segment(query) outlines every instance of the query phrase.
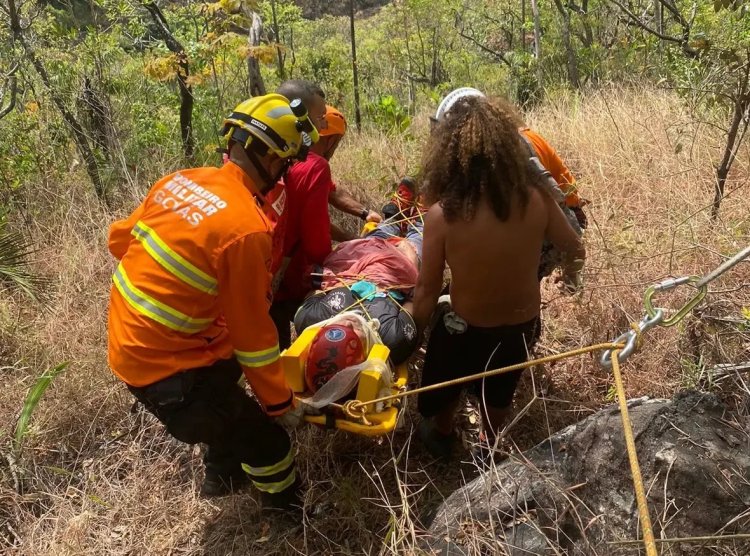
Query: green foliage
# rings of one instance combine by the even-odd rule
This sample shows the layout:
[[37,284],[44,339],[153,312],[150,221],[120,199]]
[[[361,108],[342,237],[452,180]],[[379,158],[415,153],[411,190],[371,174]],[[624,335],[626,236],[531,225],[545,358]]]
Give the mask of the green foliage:
[[25,399],[23,407],[15,428],[14,444],[14,448],[17,454],[21,451],[25,439],[28,433],[32,415],[45,392],[54,379],[68,367],[69,362],[64,362],[51,369],[44,372],[36,381],[29,391]]
[[13,164],[3,164],[3,170],[0,174],[0,189],[6,199],[33,177],[37,169],[35,148],[37,144],[37,139],[36,135],[38,104],[32,101],[26,106],[7,116],[4,121],[5,125],[0,126],[0,160],[14,160]]
[[[458,86],[474,86],[493,94],[507,95],[525,107],[558,88],[570,87],[567,70],[572,59],[583,88],[610,81],[655,79],[683,92],[689,106],[715,125],[726,125],[726,118],[750,48],[750,17],[746,16],[747,2],[736,0],[703,0],[695,5],[687,0],[676,0],[673,8],[688,22],[687,42],[663,41],[631,21],[611,0],[590,0],[580,3],[540,3],[541,58],[535,58],[533,18],[529,1],[522,21],[519,2],[508,0],[405,0],[386,4],[380,10],[356,19],[361,104],[365,122],[395,133],[405,133],[420,107],[434,107],[444,93]],[[95,146],[96,156],[116,188],[126,173],[148,180],[184,164],[179,129],[178,59],[164,45],[143,5],[121,0],[100,0],[93,4],[75,0],[71,2],[21,3],[22,18],[30,24],[28,33],[55,89],[82,123],[88,122],[80,98],[84,76],[90,80],[107,110],[111,157]],[[172,32],[184,47],[190,68],[189,80],[195,101],[193,119],[197,162],[213,164],[221,119],[248,94],[247,63],[249,56],[259,60],[267,90],[272,91],[285,78],[307,78],[320,84],[327,92],[327,101],[351,116],[354,106],[348,18],[327,16],[314,20],[302,19],[300,7],[292,0],[223,0],[209,3],[168,3],[161,5]],[[0,23],[0,40],[12,47],[0,51],[0,74],[22,59],[19,97],[16,109],[0,121],[0,159],[14,161],[0,172],[0,198],[6,211],[13,211],[27,183],[59,177],[73,167],[70,129],[39,83],[33,67],[24,59],[18,44],[13,44],[5,18]],[[264,18],[265,42],[258,47],[249,47],[246,34],[254,9]],[[654,23],[654,0],[634,0],[626,5],[648,26]],[[682,22],[669,10],[665,10],[663,34],[678,39],[686,33]],[[566,44],[562,23],[567,21],[569,31]]]
[[372,120],[382,129],[387,132],[393,132],[402,133],[406,131],[410,125],[411,121],[404,106],[400,104],[396,98],[391,95],[383,95],[374,102],[371,102],[366,105],[366,111]]
[[[690,357],[685,357],[681,358],[680,363],[682,371],[682,377],[683,387],[687,389],[701,388],[706,366],[702,356],[697,359]],[[705,386],[710,389],[710,384]]]
[[30,268],[29,261],[30,256],[36,251],[33,245],[18,232],[11,232],[7,230],[5,224],[0,222],[0,284],[19,290],[35,300],[44,303],[48,301],[49,297],[48,289],[52,283],[45,277],[34,274]]

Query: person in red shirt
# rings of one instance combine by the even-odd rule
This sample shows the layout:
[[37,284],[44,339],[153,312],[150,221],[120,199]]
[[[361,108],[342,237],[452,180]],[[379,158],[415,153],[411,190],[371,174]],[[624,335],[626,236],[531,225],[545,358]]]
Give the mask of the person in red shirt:
[[[307,108],[311,119],[319,131],[322,139],[312,147],[315,152],[329,161],[335,152],[347,129],[347,123],[342,113],[331,106],[325,106],[325,93],[317,84],[304,80],[287,80],[280,85],[276,92],[288,98],[300,98]],[[379,213],[368,208],[354,197],[344,188],[333,183],[328,198],[329,206],[347,214],[357,217],[366,222],[380,223],[383,218]],[[333,241],[345,241],[353,238],[350,234],[332,224],[331,231]],[[278,190],[274,198],[279,195]]]
[[308,289],[304,275],[308,266],[321,264],[332,250],[331,224],[328,209],[328,198],[334,187],[328,160],[312,149],[305,161],[294,164],[287,173],[284,180],[286,198],[284,207],[283,226],[283,234],[282,260],[275,281],[278,285],[270,313],[277,327],[280,349],[286,349],[291,343],[290,324],[297,309],[303,301]]
[[[321,139],[314,150],[329,161],[347,131],[347,123],[344,115],[332,106],[326,106],[326,119],[327,127],[321,135]],[[328,196],[329,205],[347,214],[358,217],[365,222],[371,222],[377,224],[382,222],[382,216],[377,212],[367,208],[353,197],[342,187],[334,185]],[[331,228],[332,239],[338,242],[352,240],[356,237],[332,223]]]
[[311,148],[306,160],[292,166],[284,178],[266,197],[275,212],[274,242],[272,269],[274,276],[273,289],[275,293],[271,313],[279,334],[279,344],[282,351],[291,344],[291,320],[309,289],[304,271],[311,265],[320,265],[331,250],[331,240],[342,241],[353,238],[331,224],[328,208],[329,204],[347,213],[357,216],[366,221],[381,222],[380,214],[366,208],[333,182],[329,162],[346,131],[346,120],[339,111],[325,104],[325,94],[319,86],[306,80],[287,80],[280,85],[276,92],[288,98],[301,98],[321,137]]

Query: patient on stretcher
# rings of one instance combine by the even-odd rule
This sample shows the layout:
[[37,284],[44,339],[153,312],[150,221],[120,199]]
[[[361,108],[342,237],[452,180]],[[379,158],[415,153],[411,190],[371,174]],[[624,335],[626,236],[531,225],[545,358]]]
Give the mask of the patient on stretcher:
[[422,249],[422,220],[417,217],[417,221],[409,222],[403,227],[393,219],[387,220],[362,238],[342,243],[326,258],[322,268],[318,267],[311,275],[316,289],[304,302],[295,316],[294,323],[297,334],[301,333],[304,329],[346,311],[357,311],[369,320],[376,318],[378,333],[382,341],[390,350],[392,362],[397,365],[407,360],[417,347],[416,328],[411,315],[413,290],[416,284]]

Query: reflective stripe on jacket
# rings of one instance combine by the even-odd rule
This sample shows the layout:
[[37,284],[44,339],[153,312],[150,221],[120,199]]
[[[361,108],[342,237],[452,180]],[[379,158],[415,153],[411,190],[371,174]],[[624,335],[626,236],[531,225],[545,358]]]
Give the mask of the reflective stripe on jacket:
[[219,359],[237,357],[257,397],[269,414],[282,413],[292,405],[292,395],[280,366],[277,333],[269,314],[271,273],[271,224],[257,204],[252,192],[252,183],[244,172],[231,162],[220,168],[199,168],[180,171],[157,182],[139,207],[126,219],[112,224],[108,246],[111,252],[120,261],[114,273],[109,315],[109,363],[115,374],[127,383],[137,387],[149,385],[180,371],[210,365]]

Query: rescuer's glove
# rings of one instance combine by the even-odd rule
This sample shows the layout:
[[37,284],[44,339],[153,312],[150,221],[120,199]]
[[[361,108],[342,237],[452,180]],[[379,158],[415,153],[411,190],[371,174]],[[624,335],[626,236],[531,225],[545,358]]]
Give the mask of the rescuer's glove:
[[304,412],[303,406],[298,401],[294,406],[285,413],[276,417],[275,418],[275,422],[287,429],[292,430],[298,427],[303,422]]

